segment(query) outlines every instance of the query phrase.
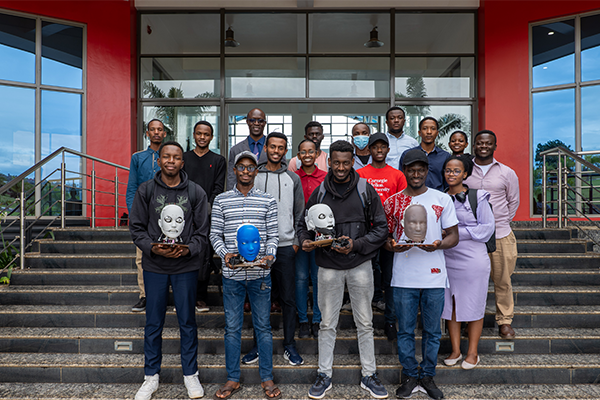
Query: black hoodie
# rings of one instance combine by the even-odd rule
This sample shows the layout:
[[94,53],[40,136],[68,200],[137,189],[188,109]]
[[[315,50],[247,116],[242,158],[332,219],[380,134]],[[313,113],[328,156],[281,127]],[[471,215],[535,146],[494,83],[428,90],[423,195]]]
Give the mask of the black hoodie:
[[[188,180],[187,173],[180,171],[181,183],[175,187],[169,187],[161,180],[161,174],[159,170],[154,178],[141,184],[137,190],[131,210],[130,221],[130,231],[135,245],[143,251],[142,268],[146,271],[163,274],[179,274],[198,270],[203,266],[204,253],[207,249],[209,228],[208,203],[205,191],[198,185]],[[190,252],[187,256],[176,258],[168,258],[151,253],[152,243],[157,243],[163,232],[158,224],[161,207],[168,204],[179,204],[184,211],[184,219],[185,223],[181,236],[181,243],[188,245]],[[195,191],[193,197],[188,195],[191,190]],[[191,204],[190,197],[195,204]],[[149,184],[152,191],[147,188]]]
[[[333,173],[329,171],[323,183],[326,191],[325,195],[320,203],[327,204],[334,212],[336,236],[349,236],[353,241],[353,247],[350,253],[346,255],[337,252],[329,247],[316,249],[316,262],[319,267],[343,270],[351,269],[374,257],[377,251],[384,243],[388,235],[387,221],[379,195],[371,185],[367,184],[367,194],[371,200],[370,212],[372,225],[369,231],[366,224],[364,209],[357,188],[360,177],[353,168],[350,172],[350,185],[344,194],[338,193],[333,182]],[[314,240],[314,232],[308,231],[305,220],[301,219],[298,225],[298,236],[300,245],[306,240]],[[318,202],[319,189],[315,189],[306,205],[306,210]]]

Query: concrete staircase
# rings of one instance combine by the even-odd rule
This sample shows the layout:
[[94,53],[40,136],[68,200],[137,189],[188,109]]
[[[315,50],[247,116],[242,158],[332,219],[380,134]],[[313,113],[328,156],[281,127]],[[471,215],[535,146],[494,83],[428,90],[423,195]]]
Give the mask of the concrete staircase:
[[[127,229],[109,229],[70,228],[53,230],[55,238],[38,240],[27,257],[27,270],[14,272],[11,286],[0,291],[0,399],[46,398],[132,398],[143,379],[143,329],[146,315],[129,311],[138,298],[134,260],[135,251]],[[484,330],[479,347],[482,364],[471,372],[438,364],[436,381],[448,399],[487,398],[600,398],[600,389],[596,384],[600,375],[600,254],[592,252],[592,244],[576,238],[576,231],[568,229],[520,229],[514,230],[518,240],[519,258],[514,280],[516,340],[501,340],[494,324],[493,286],[490,290]],[[213,276],[209,292],[211,311],[197,315],[199,330],[199,357],[200,376],[209,397],[226,378],[223,337],[224,318],[218,276]],[[271,316],[274,336],[274,375],[286,398],[304,398],[316,375],[317,343],[314,339],[297,339],[297,346],[306,363],[300,367],[291,366],[283,359],[281,314]],[[342,314],[335,352],[334,389],[326,398],[369,398],[359,387],[360,369],[356,337],[351,314]],[[161,386],[153,398],[187,398],[181,376],[177,322],[174,311],[169,307],[164,335]],[[383,314],[374,313],[376,350],[379,375],[393,398],[399,382],[400,369],[395,342],[388,342],[383,335]],[[235,398],[263,399],[257,365],[242,366],[243,391],[236,393]],[[246,314],[242,352],[252,347],[251,315]],[[444,336],[440,351],[440,361],[450,350],[449,340]],[[422,394],[415,394],[414,398],[427,398]]]

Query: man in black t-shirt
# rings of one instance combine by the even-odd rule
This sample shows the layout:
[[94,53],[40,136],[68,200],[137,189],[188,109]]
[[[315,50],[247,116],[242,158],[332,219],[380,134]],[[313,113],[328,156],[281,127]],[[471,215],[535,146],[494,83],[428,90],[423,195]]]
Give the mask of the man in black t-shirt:
[[[184,171],[188,174],[189,180],[194,182],[202,187],[207,195],[208,201],[211,207],[215,197],[224,191],[226,168],[226,161],[224,157],[209,150],[209,145],[214,136],[214,131],[212,125],[206,121],[200,121],[194,125],[193,135],[196,145],[195,149],[184,153]],[[214,250],[210,246],[210,251],[206,252],[206,259],[204,264],[200,270],[198,277],[198,282],[196,308],[197,312],[207,312],[209,309],[206,304],[208,283],[212,267],[212,261]]]

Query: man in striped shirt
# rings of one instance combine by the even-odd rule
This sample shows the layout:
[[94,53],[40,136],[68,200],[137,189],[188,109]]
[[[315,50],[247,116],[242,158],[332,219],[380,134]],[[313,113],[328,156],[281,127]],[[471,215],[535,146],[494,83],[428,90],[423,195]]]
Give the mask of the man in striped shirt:
[[[244,151],[235,156],[234,169],[236,184],[233,189],[221,194],[215,198],[212,211],[210,239],[216,254],[221,257],[223,264],[223,299],[226,319],[225,342],[227,381],[214,395],[218,398],[227,398],[240,389],[240,378],[241,332],[243,321],[244,296],[248,295],[252,308],[252,318],[259,349],[259,372],[266,397],[279,397],[282,392],[274,385],[272,371],[273,367],[272,360],[273,348],[270,322],[271,292],[271,279],[269,267],[274,261],[279,241],[278,226],[278,206],[276,200],[270,195],[254,187],[254,181],[257,174],[257,158],[252,152]],[[233,257],[239,253],[236,242],[237,228],[243,224],[252,224],[257,228],[260,235],[260,249],[257,259],[265,262],[265,267],[235,268],[230,262]]]

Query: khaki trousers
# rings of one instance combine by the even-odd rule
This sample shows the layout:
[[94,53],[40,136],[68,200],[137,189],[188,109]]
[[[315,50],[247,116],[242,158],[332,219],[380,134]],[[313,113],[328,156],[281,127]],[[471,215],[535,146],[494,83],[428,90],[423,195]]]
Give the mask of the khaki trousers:
[[146,297],[143,277],[142,260],[142,250],[136,247],[136,258],[135,262],[137,267],[137,277],[138,285],[140,289],[140,298],[145,297]]
[[496,240],[496,251],[489,254],[491,262],[491,277],[494,283],[494,287],[496,308],[496,321],[498,325],[511,324],[514,316],[514,301],[512,288],[511,277],[515,268],[518,254],[517,249],[516,239],[512,230],[509,235],[503,238]]

